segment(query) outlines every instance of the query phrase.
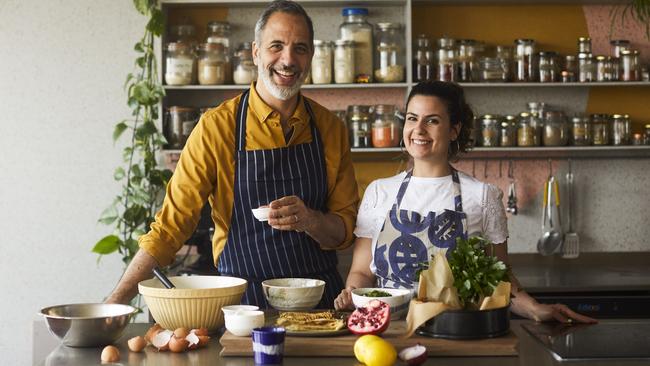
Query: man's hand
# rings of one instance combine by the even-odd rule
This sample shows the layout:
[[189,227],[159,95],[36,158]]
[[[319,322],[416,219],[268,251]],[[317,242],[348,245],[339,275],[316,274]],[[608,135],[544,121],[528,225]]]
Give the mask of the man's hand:
[[269,214],[269,223],[274,229],[288,231],[295,231],[300,232],[307,231],[317,225],[318,220],[318,216],[323,214],[317,211],[309,209],[299,197],[295,196],[287,196],[271,202],[269,205],[270,209]]

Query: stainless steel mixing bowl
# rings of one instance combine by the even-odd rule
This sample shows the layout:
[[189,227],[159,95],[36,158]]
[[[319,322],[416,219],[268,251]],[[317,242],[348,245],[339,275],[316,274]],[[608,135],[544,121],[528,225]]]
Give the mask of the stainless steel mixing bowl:
[[82,304],[71,304],[52,306],[43,308],[40,312],[45,318],[49,331],[60,339],[64,345],[74,347],[91,347],[104,346],[112,343],[120,337],[131,318],[138,311],[135,307],[119,304],[89,303]]

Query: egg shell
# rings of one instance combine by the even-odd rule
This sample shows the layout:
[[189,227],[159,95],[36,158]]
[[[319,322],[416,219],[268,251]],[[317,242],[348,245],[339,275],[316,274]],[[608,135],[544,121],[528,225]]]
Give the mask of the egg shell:
[[152,343],[153,337],[159,332],[164,330],[164,329],[160,324],[156,323],[150,328],[149,328],[144,337],[144,338],[148,343]]
[[189,340],[188,342],[185,338],[181,338],[174,336],[173,336],[168,343],[170,351],[176,353],[184,352],[188,347],[189,345]]
[[128,340],[127,343],[129,350],[133,352],[140,352],[146,347],[147,343],[145,339],[141,336],[137,336]]
[[120,353],[118,348],[114,346],[110,345],[105,347],[104,348],[101,353],[101,360],[102,362],[111,363],[118,362],[120,359]]
[[189,333],[188,329],[183,327],[179,328],[177,328],[174,332],[174,336],[180,338],[186,338]]
[[153,337],[152,341],[152,345],[156,347],[160,351],[165,351],[169,350],[169,343],[171,339],[173,336],[173,332],[169,330],[164,330],[159,332]]

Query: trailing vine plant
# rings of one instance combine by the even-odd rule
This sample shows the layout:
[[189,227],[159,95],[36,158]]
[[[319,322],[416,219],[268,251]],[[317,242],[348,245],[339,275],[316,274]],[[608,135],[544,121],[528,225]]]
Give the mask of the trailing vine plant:
[[158,66],[154,51],[154,40],[161,35],[164,28],[162,15],[157,0],[132,0],[137,11],[148,18],[143,37],[135,44],[134,49],[137,54],[135,61],[135,71],[128,74],[124,86],[128,96],[128,105],[132,110],[132,117],[116,123],[113,136],[114,143],[123,138],[128,138],[128,142],[122,151],[123,165],[117,167],[113,175],[115,180],[121,183],[121,192],[116,196],[111,205],[102,212],[98,222],[114,227],[113,233],[102,238],[92,248],[93,252],[99,254],[98,261],[105,255],[117,252],[121,255],[125,268],[130,262],[138,249],[138,238],[147,231],[161,202],[165,187],[171,176],[171,171],[158,168],[156,154],[164,145],[166,141],[156,125],[159,115],[158,107],[165,93],[158,76]]
[[612,33],[617,20],[622,24],[624,24],[628,18],[638,22],[645,27],[646,37],[650,40],[650,0],[629,0],[624,4],[612,7],[610,11],[610,17],[611,21],[610,30],[610,36]]

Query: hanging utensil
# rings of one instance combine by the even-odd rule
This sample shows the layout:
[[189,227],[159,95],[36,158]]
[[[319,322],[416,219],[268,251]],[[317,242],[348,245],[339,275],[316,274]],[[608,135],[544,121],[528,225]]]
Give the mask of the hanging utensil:
[[551,161],[549,158],[549,177],[545,184],[544,208],[542,221],[543,233],[542,237],[538,240],[537,247],[539,253],[545,256],[551,255],[558,251],[562,244],[562,239],[561,225],[559,219],[559,190],[557,181],[552,174],[552,168]]
[[510,179],[510,183],[508,191],[508,198],[506,211],[516,216],[518,212],[516,190],[514,174],[514,163],[510,159],[508,169],[508,178]]
[[568,200],[567,215],[569,228],[567,233],[565,233],[563,247],[563,258],[577,258],[579,255],[579,237],[577,233],[573,231],[572,212],[574,209],[574,178],[572,170],[572,161],[569,159],[569,170],[566,176],[568,192]]

